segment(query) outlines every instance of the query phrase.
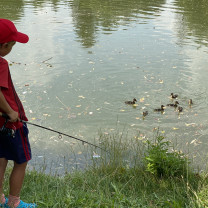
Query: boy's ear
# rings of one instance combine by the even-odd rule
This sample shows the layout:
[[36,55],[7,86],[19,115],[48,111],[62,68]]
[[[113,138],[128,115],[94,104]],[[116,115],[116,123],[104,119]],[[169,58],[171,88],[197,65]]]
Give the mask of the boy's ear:
[[0,46],[2,48],[7,48],[9,44],[7,43],[2,43]]

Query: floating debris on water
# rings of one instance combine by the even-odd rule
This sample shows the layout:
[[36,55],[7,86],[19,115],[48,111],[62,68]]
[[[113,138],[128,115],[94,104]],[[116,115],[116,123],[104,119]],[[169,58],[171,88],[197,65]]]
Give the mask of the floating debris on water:
[[100,158],[101,156],[96,153],[93,151],[93,158]]

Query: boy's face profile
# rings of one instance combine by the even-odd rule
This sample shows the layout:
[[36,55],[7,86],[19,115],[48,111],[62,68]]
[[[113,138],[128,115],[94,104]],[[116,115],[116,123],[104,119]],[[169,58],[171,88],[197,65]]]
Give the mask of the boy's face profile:
[[11,51],[13,47],[16,43],[15,41],[11,41],[11,42],[1,44],[0,47],[0,56],[4,57],[4,56],[8,55]]

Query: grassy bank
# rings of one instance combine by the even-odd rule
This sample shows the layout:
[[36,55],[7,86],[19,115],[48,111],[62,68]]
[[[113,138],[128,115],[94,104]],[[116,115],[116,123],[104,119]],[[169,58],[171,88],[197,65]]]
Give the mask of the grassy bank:
[[58,177],[49,175],[35,171],[28,171],[25,178],[24,186],[22,192],[22,199],[28,202],[36,202],[42,208],[48,207],[65,208],[76,207],[85,208],[94,207],[92,208],[105,207],[137,207],[146,208],[144,207],[191,208],[208,207],[208,180],[207,175],[200,175],[192,170],[191,164],[189,158],[185,155],[172,149],[171,145],[163,136],[157,136],[154,141],[149,141],[139,137],[134,138],[131,140],[125,140],[123,134],[118,135],[101,135],[100,140],[102,147],[107,149],[110,153],[101,152],[101,158],[92,158],[92,162],[86,170],[69,173],[62,177]]

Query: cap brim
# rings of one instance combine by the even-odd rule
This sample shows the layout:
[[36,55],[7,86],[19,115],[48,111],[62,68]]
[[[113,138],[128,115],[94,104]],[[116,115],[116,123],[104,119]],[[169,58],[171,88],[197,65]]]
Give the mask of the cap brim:
[[15,39],[14,40],[21,43],[27,43],[29,41],[29,37],[25,34],[20,32],[17,32],[15,36]]

